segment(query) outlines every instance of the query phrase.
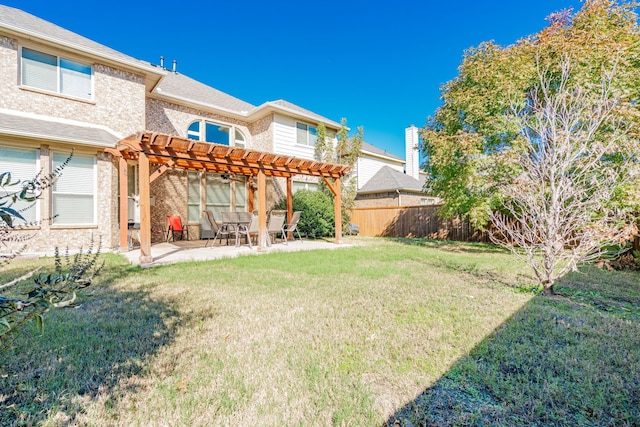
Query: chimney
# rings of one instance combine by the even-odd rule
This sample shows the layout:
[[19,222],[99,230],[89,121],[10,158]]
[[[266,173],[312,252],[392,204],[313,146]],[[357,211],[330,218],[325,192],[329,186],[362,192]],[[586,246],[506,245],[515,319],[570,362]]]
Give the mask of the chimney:
[[418,128],[412,124],[411,126],[405,129],[405,137],[406,163],[405,167],[407,176],[408,175],[419,181],[419,141]]
[[173,60],[173,72],[176,73],[177,65],[177,60]]

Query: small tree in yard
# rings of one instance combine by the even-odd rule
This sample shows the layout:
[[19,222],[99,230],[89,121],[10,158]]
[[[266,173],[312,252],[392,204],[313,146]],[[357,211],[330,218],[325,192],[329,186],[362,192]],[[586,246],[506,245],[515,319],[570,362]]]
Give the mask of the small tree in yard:
[[612,247],[618,246],[628,238],[633,220],[631,212],[625,210],[624,203],[616,204],[616,198],[623,186],[637,175],[638,142],[628,137],[625,121],[615,112],[619,105],[617,99],[611,97],[610,86],[613,73],[606,73],[601,83],[601,91],[586,90],[579,85],[572,85],[570,62],[565,59],[554,73],[538,65],[539,84],[516,114],[524,147],[505,150],[501,156],[514,156],[518,167],[515,179],[498,184],[501,190],[500,211],[492,214],[491,221],[494,228],[491,235],[493,241],[507,247],[514,253],[524,258],[533,269],[546,294],[553,294],[553,286],[557,279],[580,264],[595,260]]
[[[87,252],[81,251],[74,255],[61,257],[56,246],[54,273],[39,273],[40,267],[5,283],[0,283],[0,347],[6,342],[5,338],[29,321],[34,320],[38,329],[42,331],[44,326],[44,314],[52,308],[58,308],[71,305],[75,300],[77,291],[90,285],[102,267],[97,261],[101,248],[93,249],[93,239]],[[26,249],[26,243],[33,235],[24,234],[23,228],[36,224],[17,225],[16,222],[25,221],[20,209],[13,208],[17,201],[34,202],[44,190],[50,187],[71,159],[72,154],[63,164],[49,175],[44,177],[39,175],[29,182],[12,181],[10,172],[0,173],[0,245],[4,252],[0,254],[0,267],[6,267],[12,260]],[[21,284],[32,277],[35,285],[25,289]],[[16,244],[20,245],[15,250],[10,247]]]
[[[356,135],[350,136],[348,134],[347,121],[344,117],[341,121],[341,127],[336,136],[337,142],[335,148],[332,141],[327,139],[325,124],[319,123],[317,130],[317,139],[315,149],[315,156],[317,160],[328,163],[335,163],[348,166],[353,168],[360,154],[364,136],[364,131],[362,126],[358,127]],[[341,191],[341,214],[344,225],[348,222],[352,211],[355,205],[354,201],[357,193],[356,182],[351,176],[347,176],[342,182]],[[325,183],[321,180],[319,188],[328,195],[332,196]]]

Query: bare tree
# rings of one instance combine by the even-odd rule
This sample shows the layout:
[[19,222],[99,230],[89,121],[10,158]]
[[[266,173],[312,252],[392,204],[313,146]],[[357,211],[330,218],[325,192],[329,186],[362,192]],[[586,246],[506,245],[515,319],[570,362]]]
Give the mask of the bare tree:
[[610,206],[618,188],[637,173],[637,142],[628,139],[624,123],[618,114],[619,102],[610,95],[611,72],[604,74],[599,90],[587,90],[579,84],[571,84],[571,65],[565,59],[555,80],[549,70],[538,69],[540,87],[532,92],[526,106],[519,110],[518,114],[524,148],[517,156],[519,172],[515,180],[503,185],[502,212],[495,212],[491,218],[494,229],[491,235],[493,241],[508,248],[527,262],[533,269],[546,294],[553,294],[553,284],[562,276],[582,263],[589,262],[601,257],[606,250],[625,241],[631,229],[625,223],[625,213]]

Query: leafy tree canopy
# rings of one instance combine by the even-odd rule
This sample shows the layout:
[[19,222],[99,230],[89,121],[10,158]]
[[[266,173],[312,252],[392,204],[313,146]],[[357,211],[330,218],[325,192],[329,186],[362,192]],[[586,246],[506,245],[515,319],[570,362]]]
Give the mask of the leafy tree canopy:
[[[619,143],[619,155],[636,151],[640,134],[640,116],[636,104],[640,97],[640,36],[634,4],[626,1],[598,0],[586,0],[578,12],[566,10],[548,16],[549,25],[537,34],[522,39],[510,46],[502,47],[492,42],[485,42],[465,52],[457,77],[442,87],[442,104],[422,129],[423,153],[427,159],[426,169],[430,176],[430,190],[445,200],[442,211],[446,215],[465,214],[475,225],[487,224],[491,210],[497,207],[501,198],[500,184],[512,180],[519,170],[518,155],[525,147],[516,111],[523,109],[529,101],[529,94],[538,89],[540,84],[539,69],[545,69],[561,78],[561,61],[569,60],[573,66],[569,85],[600,93],[603,73],[614,71],[610,89],[611,95],[619,100],[613,117],[627,121],[627,134]],[[629,192],[636,184],[618,190],[618,202],[640,206],[640,202]],[[604,123],[598,133],[598,138],[606,138],[608,125]]]

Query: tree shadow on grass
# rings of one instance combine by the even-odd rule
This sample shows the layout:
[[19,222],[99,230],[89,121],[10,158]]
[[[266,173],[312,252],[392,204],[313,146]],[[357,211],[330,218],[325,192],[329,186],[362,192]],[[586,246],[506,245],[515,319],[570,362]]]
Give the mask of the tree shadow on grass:
[[74,425],[76,417],[83,412],[83,402],[89,401],[99,394],[116,400],[121,381],[144,372],[149,360],[164,346],[171,342],[178,322],[178,313],[164,302],[152,299],[146,289],[126,290],[118,289],[117,282],[140,268],[122,264],[106,267],[99,282],[87,289],[78,307],[53,310],[45,315],[45,332],[40,336],[31,325],[27,325],[0,354],[0,425],[37,424],[54,415],[65,424]]
[[[471,352],[460,359],[437,381],[387,419],[383,426],[500,426],[523,425],[565,426],[640,425],[640,309],[612,311],[613,302],[606,304],[607,310],[573,297],[574,293],[588,281],[591,287],[599,289],[601,298],[610,300],[620,287],[631,288],[625,294],[635,298],[640,291],[640,275],[636,273],[619,283],[606,283],[599,287],[597,281],[603,279],[600,274],[590,272],[580,276],[570,273],[559,285],[560,295],[552,297],[536,297],[476,346]],[[606,295],[611,286],[614,290]]]

